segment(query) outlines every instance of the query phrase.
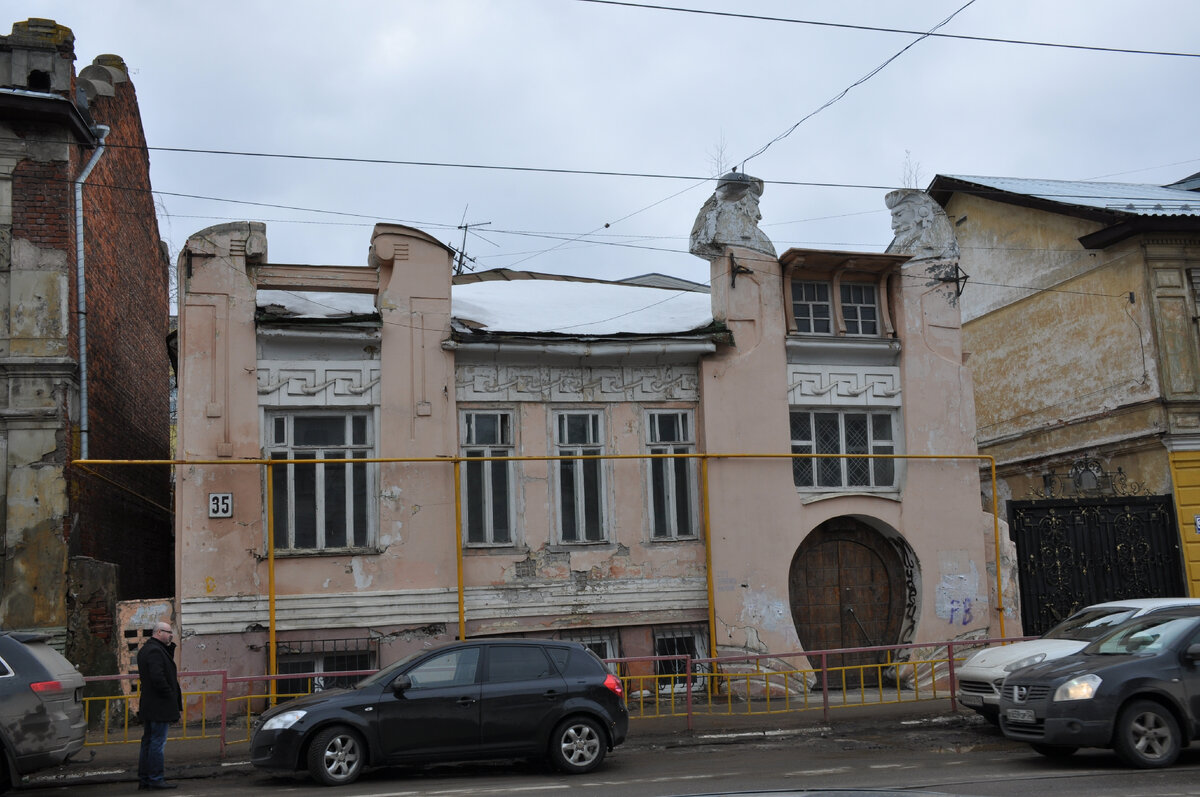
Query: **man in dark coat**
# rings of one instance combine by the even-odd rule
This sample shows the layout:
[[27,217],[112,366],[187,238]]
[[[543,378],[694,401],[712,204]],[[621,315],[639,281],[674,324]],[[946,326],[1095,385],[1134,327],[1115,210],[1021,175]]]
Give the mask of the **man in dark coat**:
[[138,767],[139,789],[171,789],[177,786],[164,781],[165,747],[169,726],[180,718],[182,710],[182,698],[174,656],[173,630],[169,623],[158,622],[150,638],[141,647],[137,656],[140,704],[139,712],[143,727]]

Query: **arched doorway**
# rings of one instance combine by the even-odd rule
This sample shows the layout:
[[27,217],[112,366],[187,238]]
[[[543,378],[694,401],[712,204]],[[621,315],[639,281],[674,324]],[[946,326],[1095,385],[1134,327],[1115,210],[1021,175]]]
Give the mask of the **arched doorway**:
[[[849,517],[838,517],[820,524],[799,546],[791,564],[789,579],[789,595],[794,625],[804,649],[809,651],[897,644],[900,640],[907,597],[905,566],[895,544],[862,521]],[[829,667],[849,667],[887,661],[883,651],[829,656]],[[875,682],[877,669],[863,670],[863,681]],[[859,683],[858,671],[847,672],[848,683]]]

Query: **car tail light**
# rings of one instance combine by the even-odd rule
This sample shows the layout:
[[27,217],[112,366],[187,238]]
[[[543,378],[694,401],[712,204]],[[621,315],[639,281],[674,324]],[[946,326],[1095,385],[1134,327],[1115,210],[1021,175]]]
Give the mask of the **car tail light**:
[[31,691],[39,695],[48,695],[63,692],[63,686],[60,681],[54,680],[50,681],[34,682],[30,684]]
[[608,674],[603,685],[620,698],[623,698],[623,688],[620,679],[616,676],[612,674]]

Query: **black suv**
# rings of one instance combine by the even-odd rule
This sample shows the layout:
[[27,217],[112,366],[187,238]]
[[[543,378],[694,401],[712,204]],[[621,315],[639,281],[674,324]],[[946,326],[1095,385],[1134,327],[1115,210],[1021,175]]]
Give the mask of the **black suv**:
[[265,712],[257,722],[251,744],[251,762],[262,769],[293,772],[306,770],[326,786],[352,783],[366,767],[463,759],[544,757],[565,773],[586,773],[597,767],[610,749],[624,742],[629,720],[619,679],[607,671],[602,661],[582,644],[553,640],[481,639],[452,644],[410,656],[375,673],[348,689],[328,690],[292,700]]
[[1072,755],[1079,747],[1111,747],[1126,764],[1146,768],[1170,766],[1189,742],[1200,734],[1200,608],[1158,610],[1124,622],[1073,655],[1018,670],[1005,679],[1000,698],[1000,724],[1006,737],[1030,742],[1035,751],[1052,757]]
[[22,776],[63,763],[68,757],[81,749],[85,741],[86,723],[82,700],[84,678],[68,660],[47,644],[47,636],[33,633],[0,632],[0,772],[0,792],[18,784]]

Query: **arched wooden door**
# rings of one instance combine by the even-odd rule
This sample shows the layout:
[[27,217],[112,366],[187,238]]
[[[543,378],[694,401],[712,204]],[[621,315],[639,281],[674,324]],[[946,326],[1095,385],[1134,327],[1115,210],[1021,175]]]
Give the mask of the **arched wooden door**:
[[[898,644],[905,608],[904,572],[900,556],[893,545],[878,532],[860,521],[844,516],[825,522],[811,533],[799,547],[792,561],[789,580],[790,603],[797,634],[806,651]],[[887,660],[883,651],[829,656],[829,667],[879,663]],[[876,682],[876,669],[863,670],[863,681]],[[858,671],[847,672],[848,683],[859,683]]]

